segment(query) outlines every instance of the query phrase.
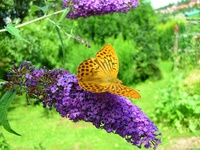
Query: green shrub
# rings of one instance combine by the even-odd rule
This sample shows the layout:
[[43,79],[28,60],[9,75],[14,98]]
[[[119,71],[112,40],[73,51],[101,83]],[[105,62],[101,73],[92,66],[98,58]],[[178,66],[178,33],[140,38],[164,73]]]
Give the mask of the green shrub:
[[199,36],[200,30],[200,26],[196,24],[191,23],[193,22],[188,21],[185,28],[186,29],[185,32],[179,35],[179,52],[178,54],[180,58],[179,67],[180,68],[184,68],[185,70],[187,66],[188,69],[188,66],[193,69],[194,68],[200,69],[200,57],[199,59],[200,41],[197,37]]
[[[171,19],[164,23],[160,23],[157,25],[158,35],[158,42],[160,46],[161,56],[161,57],[163,60],[167,60],[171,59],[173,55],[174,39],[175,38],[174,33],[174,26],[177,25],[178,25],[179,30],[179,34],[183,34],[185,30],[185,20],[179,20]],[[180,46],[180,40],[179,42],[179,48]]]
[[[0,57],[2,58],[0,61],[0,73],[1,71],[0,78],[2,79],[6,79],[6,74],[11,65],[12,60],[17,65],[21,64],[24,60],[31,61],[35,66],[40,67],[45,66],[50,69],[53,68],[58,67],[62,67],[63,63],[63,56],[61,43],[57,34],[55,30],[54,31],[54,26],[47,21],[40,21],[42,22],[35,23],[20,29],[21,33],[24,38],[30,42],[30,44],[17,39],[13,36],[12,36],[7,33],[2,33],[1,36],[3,37],[1,41],[0,39],[1,50]],[[65,50],[66,51],[68,50],[68,46]],[[62,40],[64,40],[68,37],[66,37]]]
[[[158,41],[160,45],[161,57],[164,60],[168,60],[172,59],[174,62],[174,57],[177,57],[176,58],[177,62],[176,67],[179,69],[188,69],[199,68],[199,58],[200,40],[198,40],[198,36],[200,31],[200,27],[192,22],[184,19],[176,19],[172,18],[167,21],[168,22],[160,23],[157,27],[159,35]],[[178,52],[175,56],[174,51],[175,34],[174,31],[174,25],[178,25],[179,30],[178,33]]]
[[185,92],[186,90],[189,94],[194,95],[199,95],[200,97],[200,70],[196,69],[195,69],[191,71],[188,76],[184,79],[184,83],[183,83],[185,87]]
[[154,113],[154,120],[157,122],[163,123],[163,124],[171,126],[175,128],[180,132],[184,130],[188,130],[192,132],[196,132],[195,131],[200,129],[200,119],[199,121],[200,113],[200,106],[199,95],[190,95],[182,90],[179,85],[180,81],[181,80],[176,78],[174,81],[170,82],[167,88],[160,90],[159,91],[160,98],[156,106]]

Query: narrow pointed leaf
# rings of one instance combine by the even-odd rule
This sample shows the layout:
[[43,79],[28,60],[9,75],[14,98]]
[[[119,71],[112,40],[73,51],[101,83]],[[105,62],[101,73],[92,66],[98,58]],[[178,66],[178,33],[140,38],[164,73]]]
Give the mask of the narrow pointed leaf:
[[[69,35],[66,42],[66,45],[68,45],[68,43],[71,38]],[[73,30],[72,28],[70,33],[72,36]]]
[[40,10],[39,6],[35,5],[31,6],[31,7],[29,11],[32,15],[33,14],[37,11]]
[[66,8],[59,19],[58,22],[59,23],[64,19],[70,10],[70,8]]
[[8,90],[3,96],[0,100],[0,123],[4,128],[6,130],[9,132],[20,136],[21,135],[16,132],[11,128],[7,118],[8,109],[11,103],[16,95],[16,92],[11,91],[13,90]]
[[15,28],[12,24],[8,24],[5,28],[8,32],[16,37],[21,40],[26,41],[24,42],[31,43],[25,39],[21,36],[19,32],[20,32],[19,29]]
[[57,26],[56,29],[56,30],[58,34],[62,47],[63,56],[65,56],[65,53],[63,40],[61,35],[60,30]]
[[46,6],[42,6],[44,7],[39,7],[39,9],[43,11],[44,14],[46,14],[48,10],[48,7]]

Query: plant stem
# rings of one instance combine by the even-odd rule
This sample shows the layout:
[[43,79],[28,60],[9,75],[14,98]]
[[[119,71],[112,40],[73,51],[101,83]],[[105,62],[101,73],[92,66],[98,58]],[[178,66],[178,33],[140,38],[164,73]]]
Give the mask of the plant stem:
[[51,22],[53,24],[59,29],[67,35],[67,36],[72,37],[73,37],[73,36],[62,30],[62,28],[57,24],[53,21],[51,19],[47,18],[47,20]]
[[[25,26],[32,23],[36,22],[45,18],[47,18],[54,15],[64,12],[66,10],[62,10],[58,11],[48,15],[45,15],[41,17],[35,19],[24,23],[16,26],[14,27],[19,28]],[[0,30],[0,32],[4,32],[8,30],[5,29],[1,29],[3,30]]]

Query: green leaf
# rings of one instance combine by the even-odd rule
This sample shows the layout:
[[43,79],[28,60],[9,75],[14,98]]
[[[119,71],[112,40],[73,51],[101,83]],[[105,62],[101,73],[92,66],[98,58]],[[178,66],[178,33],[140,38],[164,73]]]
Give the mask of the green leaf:
[[30,14],[34,14],[36,10],[37,11],[40,10],[39,6],[35,5],[33,5],[32,7],[31,5],[30,11],[29,9]]
[[45,13],[46,15],[48,8],[47,6],[42,6],[44,7],[39,7],[39,9],[43,11],[44,15]]
[[190,121],[189,124],[189,128],[194,134],[196,130],[198,125],[198,122],[192,121]]
[[70,10],[70,8],[66,8],[59,19],[58,22],[59,23],[64,19]]
[[57,26],[56,29],[56,30],[58,34],[62,47],[63,56],[65,56],[65,50],[63,40],[61,35],[60,30]]
[[[68,44],[68,43],[71,38],[69,35],[66,42],[67,46]],[[70,34],[72,35],[73,32],[72,28]]]
[[33,14],[35,11],[42,10],[44,14],[46,14],[48,9],[47,8],[49,7],[45,6],[40,7],[36,5],[33,5],[30,10],[30,14],[31,12]]
[[20,29],[15,28],[12,24],[8,24],[5,28],[8,32],[21,40],[26,41],[24,42],[31,43],[25,39],[20,35],[19,30]]
[[0,82],[8,82],[6,80],[2,79],[0,79]]
[[7,130],[9,132],[17,135],[19,136],[21,135],[16,132],[11,128],[7,118],[7,112],[10,105],[16,95],[16,92],[11,91],[13,90],[8,90],[3,96],[0,100],[0,125],[2,125],[6,131]]

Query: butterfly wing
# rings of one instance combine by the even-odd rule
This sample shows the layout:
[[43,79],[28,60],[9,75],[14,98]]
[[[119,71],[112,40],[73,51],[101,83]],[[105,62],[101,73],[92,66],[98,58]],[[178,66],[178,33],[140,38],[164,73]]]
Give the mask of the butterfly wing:
[[108,89],[108,90],[110,93],[119,95],[128,97],[137,99],[141,98],[140,94],[135,90],[126,86],[122,84],[111,84]]
[[77,78],[78,76],[79,85],[85,90],[87,90],[93,92],[103,92],[107,91],[108,87],[110,86],[112,78],[116,78],[118,73],[119,65],[118,63],[118,59],[113,47],[109,44],[106,44],[95,56],[95,58],[91,58],[84,61],[79,65],[78,69]]
[[119,68],[118,58],[116,53],[114,49],[111,44],[106,44],[95,56],[96,59],[98,64],[107,75],[112,78],[117,78],[117,76]]
[[105,80],[107,75],[104,72],[101,67],[97,63],[95,58],[91,58],[84,61],[79,65],[77,75],[79,85],[85,90],[92,92],[105,92],[107,89],[108,85],[105,84],[104,80]]
[[79,85],[85,90],[98,93],[107,91],[113,94],[130,97],[133,98],[139,98],[141,97],[139,93],[133,89],[123,85],[119,79],[117,79],[118,69],[119,71],[119,65],[117,56],[113,47],[109,44],[106,44],[95,56],[95,58],[91,58],[84,61],[79,65],[78,70],[77,76]]

